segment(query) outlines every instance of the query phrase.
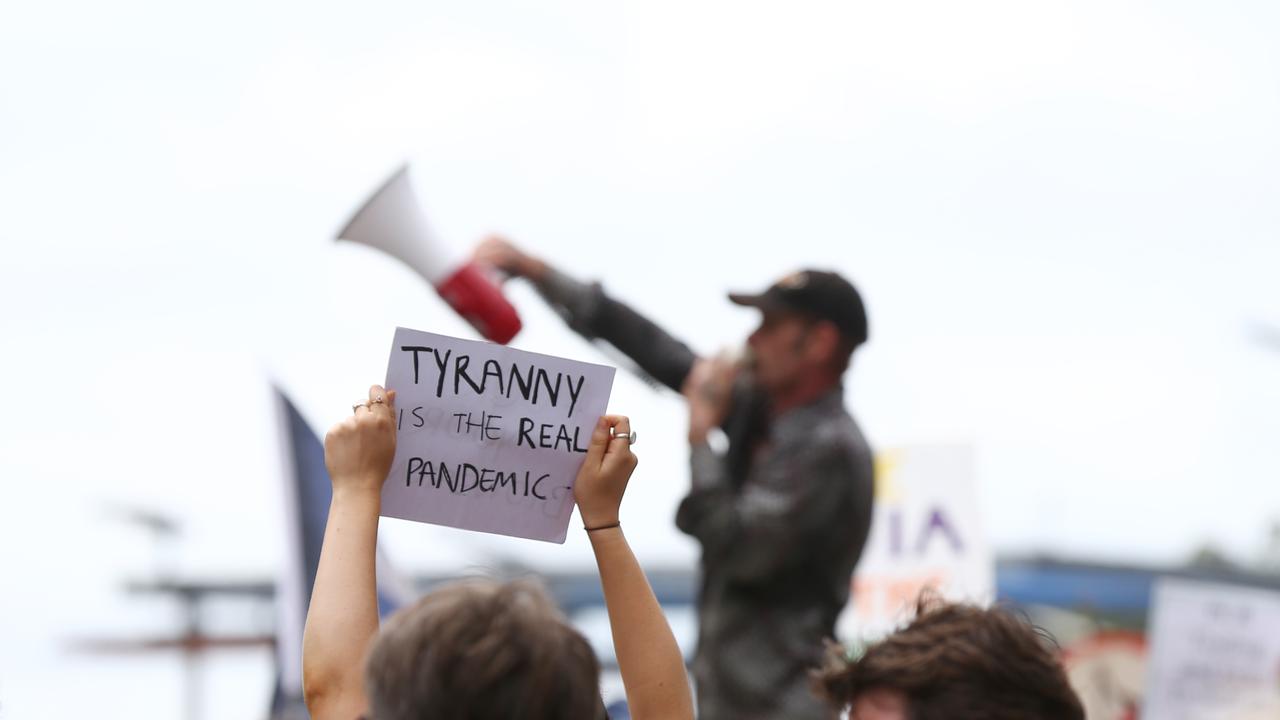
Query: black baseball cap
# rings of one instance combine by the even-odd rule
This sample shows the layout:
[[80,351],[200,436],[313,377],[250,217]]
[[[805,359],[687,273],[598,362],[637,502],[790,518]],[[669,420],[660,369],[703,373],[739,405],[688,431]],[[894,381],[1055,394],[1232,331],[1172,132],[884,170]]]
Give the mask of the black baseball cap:
[[760,294],[729,293],[728,297],[735,304],[768,310],[799,312],[821,320],[831,321],[856,347],[868,339],[868,320],[860,294],[848,280],[835,272],[807,269],[786,275]]

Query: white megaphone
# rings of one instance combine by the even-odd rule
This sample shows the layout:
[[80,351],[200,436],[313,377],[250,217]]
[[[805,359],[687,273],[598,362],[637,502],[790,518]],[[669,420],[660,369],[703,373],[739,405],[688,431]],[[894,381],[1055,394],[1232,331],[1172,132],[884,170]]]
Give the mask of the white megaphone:
[[360,208],[337,237],[374,247],[402,261],[421,275],[436,289],[440,296],[488,340],[506,344],[521,330],[521,322],[514,308],[481,269],[465,255],[452,250],[439,241],[427,223],[426,218],[413,190],[406,164],[393,174]]

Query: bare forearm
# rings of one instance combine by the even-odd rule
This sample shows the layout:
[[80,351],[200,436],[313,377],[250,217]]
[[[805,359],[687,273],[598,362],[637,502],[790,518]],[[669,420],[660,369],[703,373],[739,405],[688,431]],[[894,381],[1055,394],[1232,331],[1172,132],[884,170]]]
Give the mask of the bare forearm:
[[368,646],[378,627],[375,568],[375,551],[381,496],[372,492],[336,490],[331,505],[303,638],[304,688],[313,717],[326,716],[336,717],[353,709],[352,718],[364,711],[364,697],[361,679],[362,661]]
[[692,698],[680,650],[652,590],[620,528],[610,528],[589,533],[599,569],[606,604],[610,617],[616,655],[632,716],[638,720],[665,720],[693,718]]

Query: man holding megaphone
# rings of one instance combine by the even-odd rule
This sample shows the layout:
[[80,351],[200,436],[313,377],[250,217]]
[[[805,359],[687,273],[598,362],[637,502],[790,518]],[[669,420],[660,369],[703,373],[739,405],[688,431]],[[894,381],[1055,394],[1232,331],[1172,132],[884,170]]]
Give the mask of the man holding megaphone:
[[[853,570],[867,537],[871,516],[873,470],[871,450],[844,404],[842,379],[855,349],[867,339],[867,317],[858,291],[837,273],[808,270],[787,275],[759,294],[729,294],[731,302],[759,309],[762,323],[748,338],[745,358],[698,358],[687,346],[626,305],[608,296],[599,284],[581,283],[496,236],[476,249],[475,258],[512,276],[526,278],[579,334],[608,341],[658,381],[683,394],[688,404],[692,486],[677,511],[676,526],[699,541],[702,548],[698,646],[693,669],[701,720],[768,718],[830,718],[832,713],[811,691],[807,672],[821,662],[824,640],[833,636],[836,619],[848,598]],[[729,440],[723,453],[713,450],[707,438],[720,427]]]

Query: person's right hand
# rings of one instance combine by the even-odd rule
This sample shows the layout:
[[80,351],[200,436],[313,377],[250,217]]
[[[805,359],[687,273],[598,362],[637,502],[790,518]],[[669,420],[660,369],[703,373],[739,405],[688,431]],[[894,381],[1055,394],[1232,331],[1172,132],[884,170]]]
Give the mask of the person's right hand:
[[[619,521],[619,507],[630,477],[638,462],[638,458],[632,453],[628,437],[631,431],[629,419],[625,416],[606,415],[600,418],[593,431],[587,454],[574,486],[574,495],[585,526],[591,528],[614,524]],[[617,433],[611,437],[610,428]]]
[[473,259],[479,263],[486,264],[512,276],[525,278],[537,282],[545,273],[546,267],[542,261],[524,252],[502,236],[492,235],[483,240],[474,250]]
[[731,405],[733,384],[741,367],[738,363],[721,354],[710,358],[697,358],[680,391],[687,401],[689,409],[689,442],[694,445],[705,442],[711,430],[721,425],[727,416]]
[[355,491],[379,494],[394,459],[396,443],[396,430],[394,418],[395,391],[386,391],[380,386],[374,385],[370,388],[368,402],[355,408],[354,414],[331,428],[324,439],[325,461],[335,493],[342,491]]

